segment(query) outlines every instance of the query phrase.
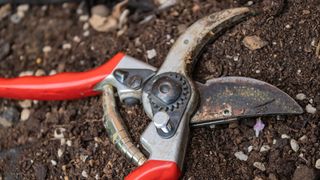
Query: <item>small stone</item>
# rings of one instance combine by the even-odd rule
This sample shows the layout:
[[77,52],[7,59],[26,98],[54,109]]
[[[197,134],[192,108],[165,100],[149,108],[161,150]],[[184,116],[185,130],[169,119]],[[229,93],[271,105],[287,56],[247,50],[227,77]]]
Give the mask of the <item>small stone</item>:
[[249,6],[253,5],[253,1],[248,1],[247,4]]
[[80,156],[80,160],[83,162],[87,161],[85,160],[90,156],[86,155],[81,154]]
[[54,166],[58,165],[56,164],[58,163],[54,160],[51,160],[51,164]]
[[112,31],[116,29],[117,29],[118,25],[118,20],[115,18],[111,16],[109,17],[104,17],[97,15],[93,14],[90,18],[89,22],[91,26],[91,27],[97,31],[102,32],[107,32]]
[[56,70],[52,70],[49,72],[49,76],[57,74],[57,71]]
[[59,158],[62,157],[63,153],[62,149],[59,148],[57,154]]
[[247,155],[242,152],[244,151],[240,151],[235,153],[234,154],[237,159],[238,159],[242,161],[247,161],[248,160],[248,156]]
[[260,149],[260,152],[266,152],[270,150],[272,148],[268,145],[262,145]]
[[79,17],[79,21],[84,22],[89,20],[89,16],[87,15],[82,15]]
[[197,4],[197,3],[193,5],[192,10],[193,13],[197,12],[202,8],[198,5],[200,4]]
[[273,143],[271,144],[275,145],[277,142],[277,140],[275,139],[273,139]]
[[72,145],[72,141],[71,140],[67,140],[66,142],[67,146],[71,147]]
[[22,100],[24,101],[19,101],[19,103],[20,107],[25,108],[30,108],[32,105],[32,101],[30,100]]
[[62,49],[67,50],[67,49],[71,49],[71,47],[72,47],[70,43],[66,43],[62,45]]
[[260,162],[255,162],[254,161],[253,166],[262,171],[266,171],[266,168],[264,164]]
[[299,148],[298,142],[296,140],[292,139],[291,138],[290,143],[291,149],[296,152],[298,152]]
[[73,39],[74,42],[78,43],[82,40],[77,36],[74,36]]
[[302,142],[307,140],[307,136],[305,135],[304,135],[298,139],[300,140],[298,141],[302,141]]
[[83,177],[88,178],[88,175],[86,171],[84,169],[81,174]]
[[35,76],[42,76],[46,75],[45,71],[41,69],[39,69],[35,72]]
[[18,14],[14,14],[10,16],[10,21],[15,24],[21,23],[20,22],[22,19]]
[[84,23],[83,28],[83,30],[88,30],[89,26],[90,26],[89,23],[85,22],[87,23]]
[[63,132],[67,131],[66,130],[65,128],[58,128],[54,130],[54,138],[56,139],[60,139],[64,138],[64,136]]
[[42,50],[44,53],[48,53],[53,49],[49,46],[44,46]]
[[2,113],[1,111],[0,118],[0,125],[2,125],[4,127],[11,127],[13,124],[18,122],[19,120],[19,118],[20,114],[18,110],[12,107],[8,107],[10,108],[6,108]]
[[248,152],[250,153],[253,149],[253,146],[251,144],[248,148]]
[[110,14],[110,10],[104,5],[100,4],[100,5],[93,6],[91,9],[91,14],[98,15],[104,17],[106,17]]
[[317,159],[315,164],[315,168],[318,169],[320,169],[320,159]]
[[147,50],[147,57],[148,59],[152,59],[152,58],[156,57],[157,54],[155,49],[150,49],[152,50]]
[[33,75],[33,71],[24,71],[20,73],[19,76],[19,77],[28,76],[32,76]]
[[306,109],[307,112],[311,114],[315,114],[317,110],[317,109],[310,104],[308,104],[305,109]]
[[281,137],[283,139],[291,139],[289,138],[291,137],[286,134],[282,134]]
[[84,32],[83,35],[84,37],[88,37],[90,34],[90,32],[88,30]]
[[6,4],[0,7],[0,21],[4,18],[8,16],[10,14],[11,10],[11,4],[7,3],[9,4]]
[[22,4],[17,7],[17,11],[25,12],[29,10],[29,5],[27,4]]
[[306,99],[306,95],[302,93],[300,93],[296,95],[296,99],[298,100],[302,100],[301,101],[305,99]]
[[291,27],[290,23],[289,25],[288,23],[285,27],[288,29],[292,28]]
[[23,109],[21,113],[20,119],[22,120],[20,121],[24,121],[28,120],[31,114],[31,111],[30,110],[26,108],[27,109]]
[[255,50],[260,49],[268,44],[268,43],[260,38],[261,37],[255,36],[247,36],[243,39],[242,43],[243,41],[244,46],[245,46],[251,50]]
[[213,124],[209,126],[212,130],[213,129],[217,126],[214,124]]
[[99,180],[100,178],[99,174],[96,174],[95,177],[96,180]]

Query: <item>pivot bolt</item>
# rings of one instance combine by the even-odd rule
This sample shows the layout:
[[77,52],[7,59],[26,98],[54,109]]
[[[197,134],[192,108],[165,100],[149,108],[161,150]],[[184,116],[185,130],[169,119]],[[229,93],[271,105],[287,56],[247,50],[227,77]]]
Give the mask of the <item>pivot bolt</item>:
[[170,122],[170,118],[168,114],[165,112],[161,111],[154,114],[156,115],[153,116],[153,120],[154,124],[155,125],[157,129],[161,129],[163,132],[167,134],[168,133],[172,130],[172,127]]

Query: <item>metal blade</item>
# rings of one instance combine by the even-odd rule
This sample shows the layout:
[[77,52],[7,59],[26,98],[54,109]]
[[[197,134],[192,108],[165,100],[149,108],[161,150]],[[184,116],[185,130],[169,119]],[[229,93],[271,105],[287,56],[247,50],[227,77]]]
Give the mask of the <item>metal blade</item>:
[[201,100],[198,110],[191,120],[191,124],[194,126],[225,123],[239,118],[254,117],[258,116],[275,115],[300,114],[303,113],[302,108],[287,94],[276,87],[265,82],[250,78],[242,77],[222,77],[207,81],[205,85],[200,83],[197,84]]

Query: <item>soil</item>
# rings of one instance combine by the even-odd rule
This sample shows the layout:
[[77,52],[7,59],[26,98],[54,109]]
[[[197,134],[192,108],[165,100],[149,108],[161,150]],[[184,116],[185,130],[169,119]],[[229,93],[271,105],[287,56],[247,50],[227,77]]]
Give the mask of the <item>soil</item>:
[[[128,30],[118,38],[117,32],[99,33],[89,28],[90,36],[84,37],[83,22],[79,21],[79,16],[76,12],[78,4],[47,6],[47,9],[39,6],[32,6],[19,24],[13,24],[8,17],[0,21],[0,39],[11,44],[10,53],[0,61],[0,75],[4,77],[14,77],[27,70],[35,71],[42,68],[48,75],[52,69],[58,72],[75,71],[84,71],[100,65],[119,51],[121,51],[157,67],[161,65],[172,44],[169,39],[176,39],[184,28],[201,17],[223,9],[247,5],[246,1],[195,0],[181,2],[169,10],[155,14],[156,18],[142,25],[138,24],[136,15],[130,15]],[[320,57],[316,57],[316,47],[320,39],[320,2],[316,0],[305,1],[301,0],[260,0],[255,2],[251,7],[257,11],[257,15],[228,30],[213,43],[206,46],[194,71],[194,79],[202,81],[215,77],[236,75],[251,77],[271,83],[294,97],[299,93],[306,93],[307,99],[298,102],[303,108],[309,103],[320,110]],[[86,172],[90,179],[97,177],[105,179],[121,179],[136,167],[127,161],[109,141],[101,120],[102,110],[100,96],[71,101],[48,102],[34,101],[30,109],[31,115],[27,121],[20,122],[9,128],[0,127],[0,175],[5,179],[66,179],[83,178]],[[255,119],[244,120],[236,124],[192,129],[181,179],[291,179],[298,166],[306,166],[307,172],[312,173],[314,178],[320,172],[314,168],[316,160],[320,158],[320,112],[313,114],[305,113],[299,116],[265,117],[261,119],[267,125],[258,138],[254,136],[253,125]],[[141,106],[131,107],[120,106],[121,111],[135,143],[139,145],[139,137],[149,121]],[[269,43],[260,50],[250,50],[243,45],[242,38],[250,35],[256,35]],[[22,110],[17,100],[0,99],[0,110],[10,107]],[[290,139],[281,139],[283,133],[298,141],[300,148],[297,153],[290,148]],[[62,128],[66,129],[63,133],[67,144],[58,139],[54,139],[54,132]],[[248,161],[240,161],[233,154],[238,151],[242,151],[249,156]],[[158,55],[153,59],[147,59],[146,51],[154,48]],[[257,160],[266,166],[266,171],[262,171],[252,166]],[[268,145],[272,148],[266,152],[259,152],[261,145]],[[52,46],[52,51],[44,54],[41,49],[47,45]],[[68,50],[62,49],[62,43],[71,43],[72,47]],[[78,36],[81,42],[74,42],[74,36]],[[252,152],[247,152],[250,145],[254,147]],[[307,138],[303,141],[299,140],[304,134]],[[58,149],[64,153],[58,158]]]

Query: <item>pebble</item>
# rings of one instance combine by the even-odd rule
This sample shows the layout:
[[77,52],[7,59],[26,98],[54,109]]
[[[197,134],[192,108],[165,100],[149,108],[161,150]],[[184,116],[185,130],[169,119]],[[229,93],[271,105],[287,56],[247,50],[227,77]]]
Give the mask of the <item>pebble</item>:
[[87,22],[83,24],[83,30],[88,30],[90,25],[89,24],[88,22]]
[[262,145],[260,149],[260,152],[266,152],[270,150],[272,148],[268,145]]
[[46,75],[45,71],[41,69],[39,69],[35,72],[35,76],[42,76]]
[[34,74],[33,71],[24,71],[20,73],[19,76],[19,77],[26,76],[32,76]]
[[85,155],[81,154],[80,156],[80,160],[83,162],[85,162],[88,157],[88,155]]
[[29,10],[29,5],[27,4],[22,4],[17,7],[17,11],[25,12]]
[[74,36],[73,39],[74,42],[78,43],[82,40],[78,37],[80,36]]
[[89,20],[89,16],[87,15],[82,15],[79,17],[79,21],[84,22]]
[[51,46],[44,46],[42,50],[44,53],[47,53],[51,51],[52,50]]
[[288,23],[285,27],[288,29],[292,28],[291,27],[290,23],[289,25]]
[[302,100],[301,101],[305,99],[306,99],[306,95],[302,93],[300,93],[296,95],[296,99],[298,100]]
[[305,109],[306,109],[307,112],[311,114],[315,114],[317,110],[317,109],[310,104],[308,104]]
[[51,160],[51,164],[54,166],[58,165],[56,164],[58,163],[54,160]]
[[10,14],[11,10],[11,5],[10,4],[6,4],[0,7],[0,21],[4,18],[8,16]]
[[86,171],[84,169],[81,174],[83,177],[88,178],[88,175]]
[[70,43],[66,43],[62,45],[62,49],[67,50],[67,49],[71,49],[71,47],[72,47]]
[[253,5],[253,1],[248,1],[247,4],[249,6]]
[[11,127],[13,124],[18,122],[19,120],[19,118],[20,114],[18,110],[12,107],[10,107],[6,109],[0,114],[0,125],[2,125],[4,127]]
[[65,128],[58,128],[54,130],[54,138],[56,139],[60,139],[64,138],[64,136],[63,132],[67,131],[66,130]]
[[72,141],[71,140],[67,140],[66,142],[67,146],[71,147],[72,145]]
[[318,169],[320,169],[320,159],[317,159],[315,164],[315,168]]
[[24,101],[19,101],[19,103],[20,107],[25,108],[30,108],[32,105],[32,101],[30,100],[22,100]]
[[307,136],[305,135],[304,135],[298,139],[300,140],[298,141],[306,141],[307,140]]
[[147,57],[148,59],[152,59],[152,58],[156,57],[157,54],[155,49],[153,49],[145,51],[147,52]]
[[110,10],[104,5],[100,4],[100,5],[93,6],[91,9],[91,14],[100,15],[98,16],[106,17],[110,14]]
[[307,15],[311,13],[310,10],[303,10],[303,15]]
[[94,14],[90,17],[90,18],[89,22],[92,28],[96,30],[96,31],[103,32],[108,32],[116,29],[118,25],[118,23],[117,19],[111,16],[109,17],[104,17]]
[[63,153],[62,149],[59,148],[57,154],[59,158],[62,157]]
[[291,138],[290,143],[291,149],[296,152],[298,152],[299,148],[298,142],[296,140],[292,139]]
[[28,109],[26,108],[22,110],[21,115],[20,117],[21,121],[25,121],[28,120],[31,114],[31,111]]
[[242,43],[243,41],[244,46],[250,49],[251,50],[255,50],[260,49],[268,44],[268,43],[260,38],[261,37],[255,36],[247,36],[243,39]]
[[291,139],[289,138],[291,137],[286,134],[282,134],[281,137],[283,139]]
[[247,161],[248,160],[248,156],[247,155],[242,152],[244,151],[240,151],[235,153],[234,154],[237,159],[238,159],[242,161]]
[[250,153],[253,149],[253,146],[251,144],[248,148],[248,152]]
[[264,164],[260,162],[254,162],[253,165],[255,167],[262,171],[266,171],[266,168]]
[[21,17],[16,14],[14,14],[10,16],[10,21],[15,24],[21,23],[19,22],[23,19]]
[[0,41],[0,61],[4,59],[8,54],[9,56],[10,50],[11,48],[9,43],[8,42]]
[[90,34],[90,32],[88,30],[84,32],[83,35],[84,37],[88,37]]
[[50,76],[53,75],[57,74],[57,71],[55,70],[51,70],[49,73]]

